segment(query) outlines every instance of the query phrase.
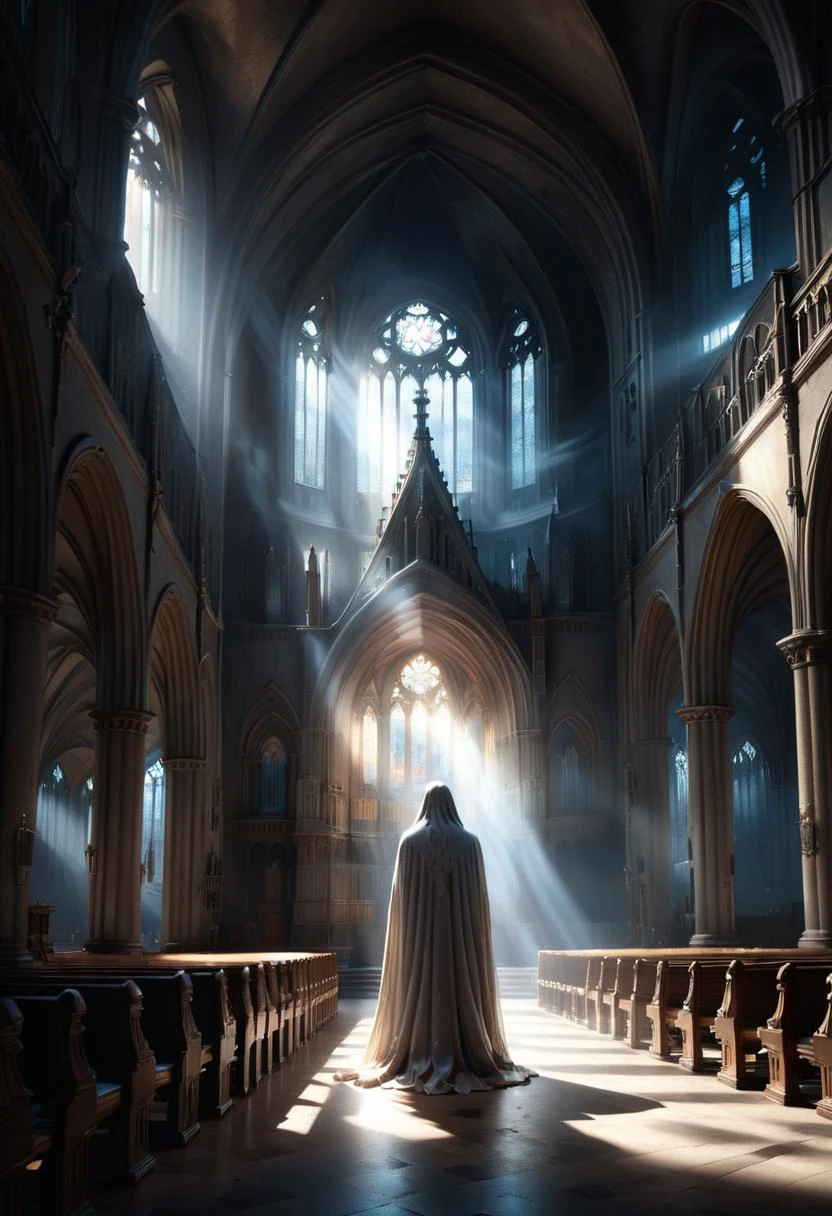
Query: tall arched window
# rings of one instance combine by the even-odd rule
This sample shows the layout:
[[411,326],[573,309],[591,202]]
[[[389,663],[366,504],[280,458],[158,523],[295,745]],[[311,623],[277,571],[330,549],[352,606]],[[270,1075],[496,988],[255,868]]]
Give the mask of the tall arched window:
[[535,485],[537,475],[536,446],[537,363],[541,350],[539,339],[526,317],[516,313],[511,327],[512,331],[506,349],[506,377],[510,433],[510,483],[513,490]]
[[365,711],[362,722],[362,780],[365,785],[375,787],[378,781],[378,723],[375,713],[372,708],[368,706]]
[[390,715],[390,746],[389,759],[390,785],[402,786],[449,778],[452,743],[450,736],[451,722],[447,704],[448,696],[439,667],[427,656],[420,653],[403,666],[393,691]]
[[587,752],[583,740],[568,720],[559,724],[550,740],[550,793],[554,801],[554,807],[557,813],[566,814],[586,810],[590,799],[590,776]]
[[161,761],[157,756],[146,768],[144,786],[141,857],[144,868],[144,881],[149,885],[160,885],[162,881],[164,856],[165,771]]
[[287,755],[279,740],[273,737],[266,741],[261,752],[259,764],[259,812],[264,815],[285,815],[287,808]]
[[297,484],[323,490],[325,482],[325,450],[329,360],[327,351],[323,299],[310,306],[301,324],[297,348],[295,372],[294,479]]
[[748,120],[734,111],[731,119],[721,118],[713,128],[711,145],[716,153],[702,183],[702,205],[708,208],[708,220],[701,225],[697,255],[698,272],[702,279],[701,292],[705,315],[719,322],[702,335],[703,354],[715,350],[735,333],[747,302],[745,294],[738,290],[755,281],[763,243],[760,227],[765,212],[764,201],[767,179],[765,148]]
[[418,301],[392,312],[375,333],[366,375],[361,378],[357,417],[357,486],[359,493],[390,493],[403,469],[414,427],[412,399],[421,387],[429,396],[429,424],[434,450],[453,495],[470,494],[473,488],[473,395],[470,348],[457,326],[446,314]]
[[131,137],[126,187],[124,239],[128,247],[127,256],[149,311],[153,311],[162,287],[164,232],[167,204],[173,193],[160,133],[148,110],[146,98],[138,99],[139,118]]

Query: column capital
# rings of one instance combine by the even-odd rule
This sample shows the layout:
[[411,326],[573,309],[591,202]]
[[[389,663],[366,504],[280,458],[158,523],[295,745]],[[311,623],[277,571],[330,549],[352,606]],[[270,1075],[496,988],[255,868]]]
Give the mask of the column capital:
[[31,590],[23,588],[9,587],[0,587],[0,613],[7,614],[12,614],[42,621],[48,624],[54,620],[57,614],[59,605],[56,600]]
[[92,719],[95,731],[119,731],[145,734],[154,718],[154,714],[146,711],[135,709],[92,710],[88,715]]
[[686,724],[714,721],[728,721],[735,712],[733,707],[709,704],[696,706],[684,706],[676,711],[678,717]]
[[207,765],[207,760],[202,758],[180,757],[162,757],[161,763],[165,771],[186,771],[193,772],[206,770]]
[[832,630],[822,629],[800,629],[775,643],[784,655],[790,668],[794,669],[829,662],[832,658]]

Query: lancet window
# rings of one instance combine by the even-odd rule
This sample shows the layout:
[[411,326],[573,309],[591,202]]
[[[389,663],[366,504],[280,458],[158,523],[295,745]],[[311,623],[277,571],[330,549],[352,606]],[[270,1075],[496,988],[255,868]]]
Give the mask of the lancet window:
[[505,354],[506,374],[506,388],[508,404],[510,437],[510,480],[512,491],[535,485],[537,473],[536,446],[536,418],[538,363],[541,347],[537,334],[526,317],[517,312],[513,319]]
[[287,771],[288,759],[284,748],[277,738],[273,737],[266,741],[260,754],[259,769],[259,812],[264,815],[285,815],[287,810]]
[[143,868],[144,882],[149,885],[159,885],[162,881],[164,857],[165,773],[161,760],[157,756],[146,766],[144,782],[141,858]]
[[127,255],[138,285],[151,311],[162,286],[163,255],[165,234],[166,206],[173,192],[159,129],[149,113],[146,98],[138,99],[139,118],[131,136],[126,187],[124,239],[128,246]]
[[323,299],[309,306],[299,328],[295,366],[294,456],[294,483],[322,490],[325,485],[325,454],[329,369],[329,359]]
[[452,493],[458,496],[473,492],[474,407],[470,347],[456,323],[446,314],[418,300],[392,312],[375,332],[365,375],[361,377],[357,417],[357,486],[359,493],[390,493],[403,470],[414,427],[413,396],[423,387],[429,395],[429,424],[433,447]]
[[368,706],[364,713],[362,721],[362,779],[364,784],[374,788],[378,782],[378,723],[376,715],[372,707]]

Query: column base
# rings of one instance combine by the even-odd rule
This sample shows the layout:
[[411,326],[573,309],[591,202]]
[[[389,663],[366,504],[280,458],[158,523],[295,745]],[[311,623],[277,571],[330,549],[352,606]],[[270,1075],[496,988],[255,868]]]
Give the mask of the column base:
[[84,948],[88,953],[115,954],[140,955],[144,953],[142,942],[127,942],[120,940],[97,939],[86,941]]
[[737,936],[735,933],[712,934],[708,933],[695,933],[690,940],[689,945],[696,948],[735,946],[739,944]]
[[829,950],[832,946],[832,930],[821,930],[819,929],[811,930],[806,929],[802,934],[797,944],[798,948],[810,950]]

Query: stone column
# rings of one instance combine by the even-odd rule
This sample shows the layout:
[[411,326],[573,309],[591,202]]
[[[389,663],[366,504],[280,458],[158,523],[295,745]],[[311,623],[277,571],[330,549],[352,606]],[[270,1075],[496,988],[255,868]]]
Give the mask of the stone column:
[[110,710],[92,712],[96,736],[92,842],[90,858],[90,936],[86,949],[99,952],[138,953],[142,951],[140,923],[141,845],[146,733],[153,715],[139,710]]
[[208,764],[204,759],[175,757],[162,759],[165,775],[165,840],[162,919],[162,938],[164,949],[204,947],[202,886],[205,875],[207,852],[205,837],[206,769]]
[[832,898],[830,862],[830,792],[832,788],[832,760],[830,714],[832,710],[832,630],[800,630],[777,643],[794,674],[799,811],[796,827],[799,831],[802,858],[805,928],[797,945],[806,948],[832,948]]
[[733,862],[733,816],[728,724],[734,710],[723,705],[685,706],[677,713],[687,727],[688,784],[688,819],[693,851],[695,914],[695,931],[690,944],[694,946],[729,945],[735,943],[735,924]]
[[[670,876],[671,868],[668,758],[671,742],[669,738],[639,740],[632,745],[635,774],[634,816],[636,825],[630,851],[632,873],[631,882],[643,882],[645,894],[643,936],[642,944],[646,947],[666,943],[670,922]],[[639,860],[643,860],[644,876],[640,876]]]
[[35,830],[43,705],[49,627],[57,611],[56,602],[33,592],[15,589],[0,589],[0,965],[28,959],[27,936],[28,868],[18,866],[18,829],[22,826]]

